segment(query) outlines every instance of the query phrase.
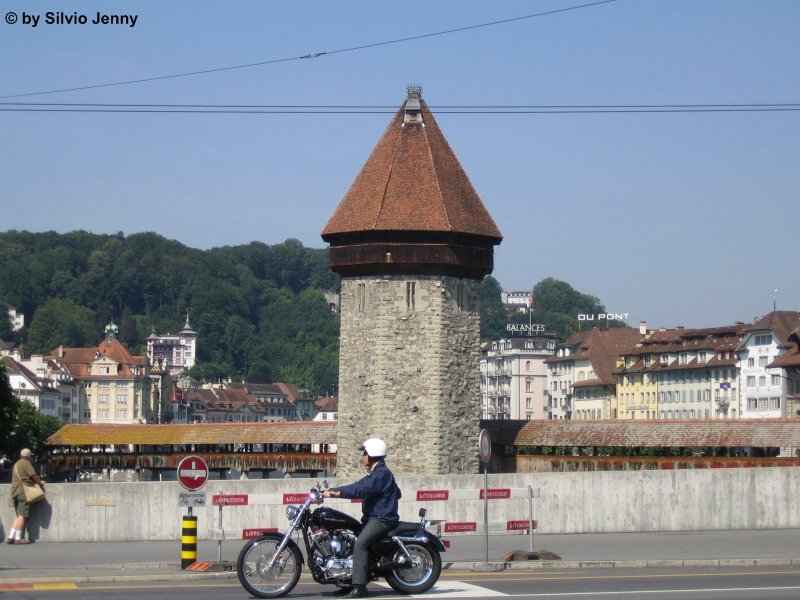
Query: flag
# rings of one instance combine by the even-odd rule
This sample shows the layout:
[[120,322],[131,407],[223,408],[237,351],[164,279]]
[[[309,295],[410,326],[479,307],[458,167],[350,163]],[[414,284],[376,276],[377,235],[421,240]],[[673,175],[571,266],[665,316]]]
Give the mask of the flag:
[[535,300],[533,292],[532,291],[529,295],[528,304],[529,308],[534,308],[535,306]]

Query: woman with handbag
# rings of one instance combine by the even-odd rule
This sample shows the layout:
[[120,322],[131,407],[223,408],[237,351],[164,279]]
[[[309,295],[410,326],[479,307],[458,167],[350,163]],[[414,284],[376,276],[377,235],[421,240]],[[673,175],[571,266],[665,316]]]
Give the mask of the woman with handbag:
[[11,493],[16,515],[6,543],[11,544],[27,544],[31,541],[23,537],[26,520],[30,517],[32,505],[44,498],[42,486],[46,482],[37,474],[32,462],[32,451],[26,448],[20,452],[20,458],[15,464],[12,470],[12,478]]

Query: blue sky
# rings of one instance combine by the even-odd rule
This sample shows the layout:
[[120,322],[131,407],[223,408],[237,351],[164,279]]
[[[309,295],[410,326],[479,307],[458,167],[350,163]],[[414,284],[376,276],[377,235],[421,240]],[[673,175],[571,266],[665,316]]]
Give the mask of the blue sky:
[[[71,1],[1,0],[2,13],[16,12],[18,23],[0,22],[0,102],[262,105],[355,105],[388,107],[383,114],[173,114],[0,112],[0,230],[122,232],[153,231],[196,248],[298,239],[306,246],[323,247],[319,233],[404,99],[407,84],[419,84],[434,113],[437,106],[800,104],[800,3],[795,0],[622,0],[447,34],[344,52],[350,48],[578,6],[582,0],[432,2],[428,3],[342,2]],[[800,278],[796,273],[798,198],[800,187],[800,111],[748,112],[714,112],[579,114],[436,114],[437,121],[505,237],[495,254],[495,276],[506,291],[523,290],[550,276],[599,298],[609,312],[628,313],[630,325],[705,327],[751,320],[773,309],[800,310]],[[137,15],[136,26],[44,24],[46,11],[95,16],[96,12]],[[112,83],[297,57],[327,51],[320,57],[133,84],[27,96],[14,95]],[[42,17],[37,28],[22,23],[22,12]]]

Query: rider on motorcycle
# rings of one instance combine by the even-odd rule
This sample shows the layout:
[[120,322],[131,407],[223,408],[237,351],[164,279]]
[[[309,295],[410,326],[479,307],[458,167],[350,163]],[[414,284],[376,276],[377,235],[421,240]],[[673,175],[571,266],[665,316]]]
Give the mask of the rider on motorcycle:
[[325,490],[324,497],[358,498],[363,499],[362,508],[362,519],[363,527],[355,543],[353,558],[352,580],[353,588],[343,597],[348,598],[360,598],[368,596],[367,587],[369,548],[373,542],[384,536],[399,523],[398,504],[401,494],[392,473],[384,461],[388,452],[387,444],[382,439],[372,438],[365,441],[359,448],[362,452],[361,463],[368,471],[367,475],[355,483]]

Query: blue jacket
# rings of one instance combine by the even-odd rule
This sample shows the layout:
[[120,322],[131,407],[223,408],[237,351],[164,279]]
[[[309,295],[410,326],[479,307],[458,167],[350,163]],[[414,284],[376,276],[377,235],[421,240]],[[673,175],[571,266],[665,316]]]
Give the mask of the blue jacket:
[[363,499],[362,510],[362,522],[366,523],[370,518],[376,518],[389,525],[395,525],[399,523],[398,502],[401,496],[401,492],[395,481],[394,476],[382,460],[369,474],[357,482],[333,489],[341,493],[341,497],[351,499],[358,498]]

